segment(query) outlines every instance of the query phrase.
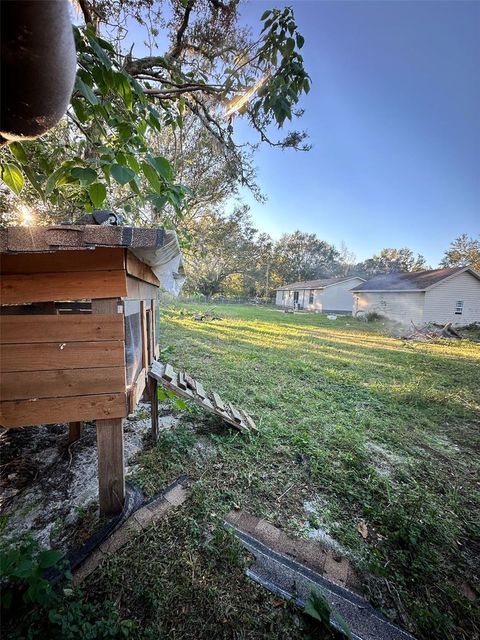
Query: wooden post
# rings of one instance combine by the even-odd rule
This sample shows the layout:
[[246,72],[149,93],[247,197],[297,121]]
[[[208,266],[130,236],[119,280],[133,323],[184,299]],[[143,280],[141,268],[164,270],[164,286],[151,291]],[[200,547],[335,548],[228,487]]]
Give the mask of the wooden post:
[[[123,418],[96,420],[98,464],[99,498],[100,512],[105,515],[115,515],[121,512],[124,504],[125,494],[125,480],[123,430]],[[116,314],[118,310],[118,298],[92,300],[92,314]]]
[[76,441],[81,437],[82,429],[82,422],[70,422],[69,425],[69,433],[68,440],[69,444],[70,444]]
[[151,407],[151,423],[152,433],[153,439],[156,444],[158,435],[158,396],[157,391],[158,387],[158,383],[156,379],[148,375],[149,385],[149,391]]
[[123,418],[96,421],[97,437],[98,462],[99,496],[100,511],[102,515],[114,515],[120,513],[124,505],[125,493],[125,484],[123,438]]

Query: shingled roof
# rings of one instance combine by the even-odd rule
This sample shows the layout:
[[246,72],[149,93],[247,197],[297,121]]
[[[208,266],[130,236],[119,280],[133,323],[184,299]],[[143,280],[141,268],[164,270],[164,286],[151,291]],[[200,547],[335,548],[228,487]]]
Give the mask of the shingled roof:
[[13,226],[0,230],[0,252],[42,252],[66,249],[70,250],[81,249],[93,249],[97,247],[122,247],[126,248],[149,247],[161,247],[168,242],[165,231],[161,229],[115,226],[88,225],[23,226]]
[[300,281],[285,285],[281,287],[277,288],[277,290],[304,289],[322,289],[329,286],[352,279],[357,278],[357,276],[345,276],[341,277],[337,277],[324,279],[320,279],[308,281]]
[[461,272],[468,271],[480,280],[480,275],[475,271],[468,267],[449,268],[415,272],[382,274],[374,277],[360,285],[353,288],[352,291],[423,291],[445,279]]
[[173,293],[178,294],[185,279],[183,260],[176,233],[171,230],[152,228],[83,224],[79,225],[64,224],[52,226],[14,226],[0,229],[0,253],[37,253],[67,250],[94,250],[101,247],[123,248],[128,249],[142,261],[150,266],[165,289]]

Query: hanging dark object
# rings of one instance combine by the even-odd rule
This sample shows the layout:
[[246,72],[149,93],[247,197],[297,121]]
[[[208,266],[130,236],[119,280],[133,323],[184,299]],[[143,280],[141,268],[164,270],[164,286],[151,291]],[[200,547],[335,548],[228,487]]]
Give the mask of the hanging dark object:
[[76,53],[67,0],[18,0],[0,2],[1,42],[1,93],[0,134],[2,142],[38,137],[56,124],[66,111],[74,85],[76,69]]

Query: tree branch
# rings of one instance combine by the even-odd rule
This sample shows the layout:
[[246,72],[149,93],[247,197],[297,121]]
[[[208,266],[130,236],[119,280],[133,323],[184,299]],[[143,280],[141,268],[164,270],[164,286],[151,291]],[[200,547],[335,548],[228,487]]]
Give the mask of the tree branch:
[[178,31],[177,32],[175,40],[175,44],[173,48],[167,55],[168,58],[178,59],[183,47],[182,44],[182,39],[189,22],[190,15],[194,5],[195,0],[189,0],[186,7],[182,22]]

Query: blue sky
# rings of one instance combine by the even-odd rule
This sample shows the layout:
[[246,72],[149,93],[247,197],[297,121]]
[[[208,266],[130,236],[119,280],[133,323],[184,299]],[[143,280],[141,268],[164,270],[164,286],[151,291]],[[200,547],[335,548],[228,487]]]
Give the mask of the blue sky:
[[[262,147],[256,156],[259,184],[269,201],[258,205],[246,190],[241,195],[251,205],[253,218],[260,229],[274,236],[300,228],[337,245],[343,240],[360,260],[383,248],[406,246],[422,254],[435,267],[449,243],[463,231],[475,236],[480,233],[480,81],[480,2],[339,1],[329,2],[299,0],[290,2],[306,42],[302,51],[312,80],[312,90],[302,102],[306,114],[295,127],[308,130],[313,149],[306,153]],[[259,0],[242,5],[242,23],[258,31],[259,19],[265,9],[286,4]],[[242,124],[239,137],[249,135]]]

